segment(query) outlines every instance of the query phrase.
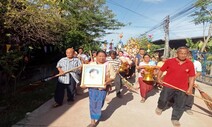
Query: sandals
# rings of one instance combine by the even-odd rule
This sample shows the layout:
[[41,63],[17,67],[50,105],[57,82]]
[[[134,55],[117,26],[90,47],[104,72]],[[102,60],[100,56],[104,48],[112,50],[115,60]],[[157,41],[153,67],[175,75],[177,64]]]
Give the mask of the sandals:
[[86,127],[96,127],[96,125],[94,124],[90,124]]
[[140,102],[140,103],[144,103],[145,102],[145,98],[142,98]]
[[56,108],[62,105],[63,104],[60,104],[56,103],[51,106],[54,108]]

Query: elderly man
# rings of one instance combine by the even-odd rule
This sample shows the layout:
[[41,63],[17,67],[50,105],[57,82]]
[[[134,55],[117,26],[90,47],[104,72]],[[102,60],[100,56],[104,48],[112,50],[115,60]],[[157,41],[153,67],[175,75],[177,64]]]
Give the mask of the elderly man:
[[[76,85],[76,83],[79,83],[79,70],[77,71],[73,71],[71,72],[58,77],[58,81],[57,86],[55,92],[54,98],[55,100],[55,105],[54,103],[53,107],[57,107],[62,105],[63,102],[65,89],[67,90],[67,101],[69,102],[73,102],[74,100]],[[73,48],[68,48],[66,51],[66,57],[60,59],[56,66],[59,72],[59,74],[63,74],[64,72],[76,67],[80,66],[81,65],[81,61],[78,58],[74,57],[75,52]]]
[[[166,60],[164,64],[160,69],[158,73],[158,82],[164,86],[162,92],[161,90],[160,96],[158,101],[158,105],[155,111],[157,115],[160,115],[167,104],[167,102],[171,100],[172,99],[174,100],[173,109],[171,119],[173,126],[178,127],[180,127],[180,123],[179,120],[183,114],[185,106],[186,99],[187,97],[186,93],[188,94],[192,94],[192,90],[194,82],[195,72],[193,63],[188,59],[187,58],[189,52],[188,48],[184,47],[181,47],[177,49],[177,57],[175,58],[170,59]],[[173,86],[181,89],[185,91],[187,92],[185,93],[172,87]],[[167,72],[163,79],[162,80],[162,75],[164,71],[168,71]],[[167,84],[169,84],[173,85],[171,86]]]

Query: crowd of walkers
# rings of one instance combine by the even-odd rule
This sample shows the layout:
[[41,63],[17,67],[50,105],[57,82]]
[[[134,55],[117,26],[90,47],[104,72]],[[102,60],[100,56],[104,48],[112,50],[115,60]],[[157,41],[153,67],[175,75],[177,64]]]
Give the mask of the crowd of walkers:
[[[111,90],[111,86],[115,86],[116,98],[123,98],[122,92],[123,82],[123,78],[127,80],[134,78],[136,80],[133,84],[133,88],[140,90],[140,94],[141,98],[140,102],[144,104],[147,98],[147,94],[154,88],[161,90],[159,99],[158,100],[158,104],[155,111],[156,115],[161,115],[167,105],[171,105],[173,109],[171,119],[173,126],[177,127],[181,126],[179,121],[184,111],[191,115],[192,113],[191,109],[193,104],[193,98],[191,95],[194,91],[194,86],[195,78],[201,74],[201,64],[197,60],[193,60],[188,48],[184,47],[177,48],[176,56],[173,58],[167,58],[162,55],[158,61],[155,56],[150,56],[150,54],[146,53],[144,49],[140,48],[138,54],[134,56],[123,51],[114,51],[112,50],[106,53],[105,51],[94,51],[90,53],[90,55],[84,53],[83,48],[79,48],[77,52],[72,48],[68,48],[66,51],[66,57],[60,59],[57,64],[56,68],[58,69],[59,73],[64,75],[58,77],[58,81],[54,96],[55,102],[53,106],[55,108],[62,105],[64,97],[65,89],[67,92],[67,100],[69,104],[75,101],[76,89],[79,85],[84,86],[81,82],[82,74],[82,65],[84,64],[101,65],[105,66],[105,71],[103,72],[105,77],[104,88],[96,87],[88,87],[89,99],[89,105],[91,122],[87,127],[93,127],[97,126],[97,122],[101,119],[101,108],[103,107],[105,99],[109,90]],[[79,68],[68,73],[64,72],[77,67]],[[181,91],[180,89],[186,91],[186,93]],[[152,67],[152,71],[148,70]],[[151,77],[154,79],[146,79]],[[96,73],[100,73],[97,70]],[[85,86],[82,88],[85,89]]]

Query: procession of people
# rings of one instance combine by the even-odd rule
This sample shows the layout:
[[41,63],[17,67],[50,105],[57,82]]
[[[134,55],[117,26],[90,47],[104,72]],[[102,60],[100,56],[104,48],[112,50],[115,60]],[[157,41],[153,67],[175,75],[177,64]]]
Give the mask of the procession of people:
[[[180,123],[179,121],[182,116],[184,111],[188,112],[191,108],[193,102],[193,98],[191,96],[194,84],[195,78],[195,74],[201,74],[201,66],[198,62],[198,68],[194,66],[190,57],[189,53],[189,49],[186,47],[179,47],[176,53],[176,57],[172,58],[166,58],[163,56],[161,56],[161,62],[153,60],[151,55],[147,53],[143,48],[140,48],[136,55],[133,56],[121,50],[111,50],[107,52],[103,50],[98,51],[94,51],[90,56],[86,56],[83,52],[83,48],[79,48],[78,53],[74,55],[75,51],[73,48],[68,48],[66,51],[66,57],[62,58],[57,64],[57,68],[59,73],[63,73],[68,70],[78,66],[82,66],[79,68],[71,72],[58,77],[58,82],[57,87],[55,91],[55,104],[52,106],[55,107],[62,106],[63,102],[64,94],[64,90],[67,89],[67,102],[74,102],[76,94],[75,89],[81,84],[82,89],[88,88],[89,98],[89,106],[91,122],[87,127],[96,127],[98,122],[101,118],[101,109],[103,105],[108,92],[111,91],[112,87],[115,86],[116,97],[120,99],[124,98],[124,95],[122,93],[123,88],[126,82],[123,82],[123,79],[127,81],[135,89],[140,92],[141,99],[140,102],[145,104],[147,98],[151,100],[151,98],[148,98],[148,93],[155,89],[161,90],[159,99],[158,100],[158,104],[155,111],[156,115],[161,115],[166,108],[167,104],[172,103],[172,107],[173,109],[171,117],[171,121],[174,127],[180,127]],[[97,65],[104,65],[104,71],[100,71],[97,69],[93,69],[89,70],[90,73],[95,71],[97,75],[101,72],[104,78],[97,78],[100,80],[104,80],[102,86],[102,87],[95,86],[95,84],[90,85],[86,85],[85,81],[81,79],[84,71],[83,72],[82,64]],[[135,78],[135,82],[130,82],[130,78]],[[179,91],[181,89],[187,92]],[[129,86],[126,88],[130,90]],[[176,89],[175,87],[180,88]]]

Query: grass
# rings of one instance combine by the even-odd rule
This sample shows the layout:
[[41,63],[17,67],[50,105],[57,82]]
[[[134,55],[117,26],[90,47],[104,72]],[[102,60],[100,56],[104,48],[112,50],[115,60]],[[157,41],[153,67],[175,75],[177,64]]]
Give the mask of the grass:
[[56,84],[55,86],[56,81],[52,80],[53,81],[48,82],[43,85],[42,85],[35,89],[30,89],[20,92],[19,92],[12,96],[6,97],[8,96],[2,97],[0,99],[1,99],[0,103],[0,107],[5,107],[5,109],[1,111],[0,112],[0,127],[10,127],[19,121],[24,118],[27,112],[31,112],[40,106],[48,100],[53,97],[54,92],[55,88]]

